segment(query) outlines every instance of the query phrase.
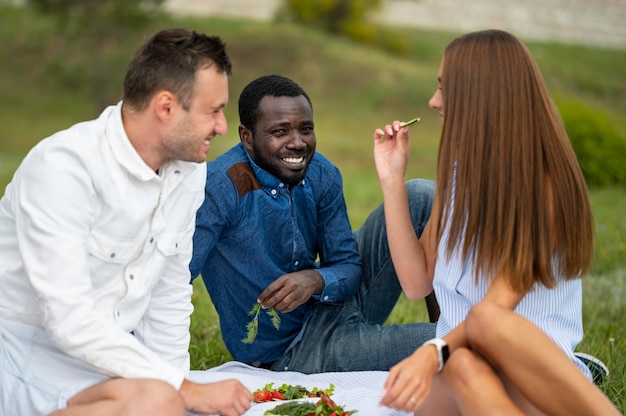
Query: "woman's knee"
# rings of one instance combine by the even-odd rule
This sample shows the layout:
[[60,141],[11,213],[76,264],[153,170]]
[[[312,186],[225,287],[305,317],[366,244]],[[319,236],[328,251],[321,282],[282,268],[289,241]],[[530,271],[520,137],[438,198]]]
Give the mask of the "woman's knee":
[[453,391],[460,389],[466,389],[471,388],[472,384],[487,370],[485,363],[480,361],[473,352],[465,348],[459,348],[451,355],[445,366],[445,370],[442,374],[444,380]]
[[492,348],[496,348],[500,349],[505,346],[507,338],[513,336],[512,330],[514,329],[509,318],[512,316],[513,312],[492,302],[480,302],[471,308],[464,323],[467,339],[471,348],[476,351],[483,353],[488,351]]
[[[70,414],[77,414],[69,408],[80,409],[96,409],[101,413],[106,409],[107,413],[119,415],[135,415],[139,414],[162,415],[185,415],[185,407],[182,397],[176,389],[164,381],[149,379],[135,379],[115,378],[92,386],[80,392],[67,401],[67,407]],[[69,412],[62,411],[58,414],[64,414]]]
[[123,415],[148,414],[153,415],[185,415],[185,409],[184,403],[179,393],[174,387],[163,381],[152,379],[117,379],[109,385],[108,397],[119,403],[120,410],[118,414]]
[[497,415],[517,415],[521,414],[508,396],[500,377],[494,368],[478,354],[466,348],[456,349],[450,357],[442,374],[443,378],[459,408],[463,414]]
[[[136,399],[131,401],[133,408],[141,409],[141,411],[151,415],[185,415],[185,406],[181,395],[174,387],[167,383],[159,380],[146,379],[141,381],[138,387],[138,393]],[[131,414],[140,414],[138,413],[128,413]]]

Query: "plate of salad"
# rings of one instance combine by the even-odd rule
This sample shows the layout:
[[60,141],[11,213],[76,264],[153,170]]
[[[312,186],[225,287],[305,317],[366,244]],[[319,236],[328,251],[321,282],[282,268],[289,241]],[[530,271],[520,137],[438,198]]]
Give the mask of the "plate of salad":
[[332,384],[326,389],[322,389],[315,387],[309,390],[303,386],[284,384],[275,388],[274,383],[270,383],[259,389],[253,391],[254,403],[278,402],[276,406],[265,411],[263,415],[272,416],[347,416],[357,412],[353,410],[346,410],[341,406],[335,403],[330,397],[334,391],[334,385]]

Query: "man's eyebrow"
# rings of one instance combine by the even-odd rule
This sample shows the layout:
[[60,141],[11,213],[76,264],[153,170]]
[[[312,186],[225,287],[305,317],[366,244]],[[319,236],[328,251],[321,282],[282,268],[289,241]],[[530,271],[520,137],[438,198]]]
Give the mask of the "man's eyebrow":
[[270,130],[271,129],[278,128],[283,128],[290,125],[291,123],[287,121],[279,121],[272,123],[268,126]]

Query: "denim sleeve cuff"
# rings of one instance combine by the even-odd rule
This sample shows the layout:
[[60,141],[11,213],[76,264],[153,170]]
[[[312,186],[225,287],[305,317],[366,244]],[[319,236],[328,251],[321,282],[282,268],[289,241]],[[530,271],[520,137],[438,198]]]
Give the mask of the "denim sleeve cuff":
[[323,291],[320,295],[313,295],[313,298],[319,301],[324,302],[333,302],[337,300],[338,282],[336,276],[331,272],[327,270],[322,269],[318,269],[317,272],[321,275],[324,280],[325,284]]

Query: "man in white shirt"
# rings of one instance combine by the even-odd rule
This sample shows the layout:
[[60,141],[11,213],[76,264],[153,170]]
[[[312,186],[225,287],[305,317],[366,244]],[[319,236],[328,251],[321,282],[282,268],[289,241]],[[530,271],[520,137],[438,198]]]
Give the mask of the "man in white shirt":
[[40,142],[26,155],[0,203],[0,415],[50,414],[184,415],[187,410],[204,414],[241,415],[250,405],[252,393],[236,380],[201,385],[188,381],[191,302],[190,263],[196,210],[203,201],[206,170],[205,159],[213,137],[226,134],[227,125],[223,110],[228,101],[228,77],[232,68],[221,39],[181,29],[161,31],[146,41],[131,60],[125,79],[123,101],[106,109],[97,119],[75,125]]

